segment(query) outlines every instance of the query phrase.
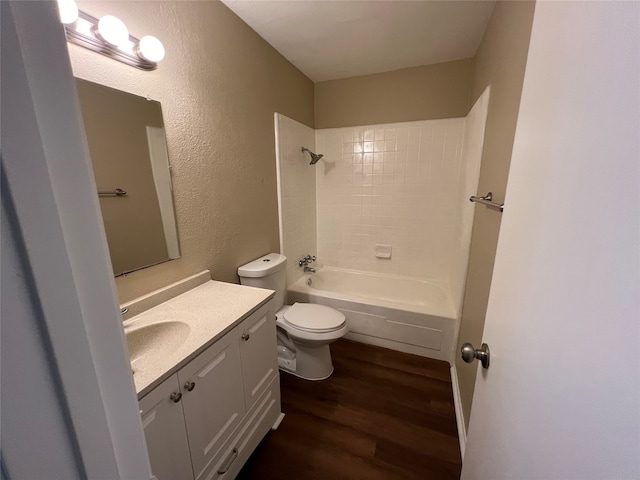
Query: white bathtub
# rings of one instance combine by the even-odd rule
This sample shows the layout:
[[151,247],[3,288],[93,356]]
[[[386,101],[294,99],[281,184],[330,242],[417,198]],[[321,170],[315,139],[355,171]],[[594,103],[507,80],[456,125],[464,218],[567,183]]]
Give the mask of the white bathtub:
[[[288,288],[288,302],[306,302],[328,305],[344,313],[347,319],[349,330],[346,338],[433,358],[452,362],[455,336],[459,320],[447,284],[417,278],[385,275],[325,267],[312,274],[306,274]],[[311,286],[307,285],[310,278]]]

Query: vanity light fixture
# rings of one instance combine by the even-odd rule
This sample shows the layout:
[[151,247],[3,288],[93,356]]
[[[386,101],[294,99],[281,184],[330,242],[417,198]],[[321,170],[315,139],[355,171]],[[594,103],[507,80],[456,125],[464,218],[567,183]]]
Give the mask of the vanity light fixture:
[[147,35],[141,38],[136,51],[139,56],[150,62],[159,62],[165,57],[165,50],[163,44],[155,36]]
[[105,15],[99,19],[97,27],[94,31],[96,36],[113,47],[126,46],[126,44],[129,39],[129,33],[125,24],[117,17],[110,15]]
[[74,0],[58,0],[58,5],[60,17],[63,24],[73,24],[77,20],[79,12],[78,6]]
[[155,37],[149,35],[145,36],[140,40],[130,35],[126,26],[121,20],[114,16],[108,15],[103,16],[99,20],[79,10],[74,0],[58,0],[58,4],[61,20],[64,25],[67,41],[140,69],[149,71],[157,68],[157,63],[164,58],[165,50],[161,42]]

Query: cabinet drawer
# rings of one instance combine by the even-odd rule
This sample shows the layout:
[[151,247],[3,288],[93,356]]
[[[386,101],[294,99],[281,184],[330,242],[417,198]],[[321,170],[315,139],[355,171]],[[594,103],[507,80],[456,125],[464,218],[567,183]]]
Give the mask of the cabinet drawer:
[[193,469],[196,478],[200,477],[206,466],[213,460],[225,441],[232,433],[241,421],[246,411],[244,401],[238,331],[234,329],[180,370],[178,376],[183,395],[182,399],[185,423],[189,439]]
[[274,306],[274,301],[272,300],[242,322],[238,327],[241,339],[240,344],[244,390],[246,402],[246,411],[250,410],[257,400],[268,387],[273,377],[278,373],[276,330]]

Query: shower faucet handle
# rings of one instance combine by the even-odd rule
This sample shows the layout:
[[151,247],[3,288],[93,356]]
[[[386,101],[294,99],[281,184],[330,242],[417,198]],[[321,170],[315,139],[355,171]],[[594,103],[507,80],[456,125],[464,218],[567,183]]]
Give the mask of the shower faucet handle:
[[316,257],[309,254],[308,255],[302,258],[298,263],[300,267],[305,267],[310,263],[314,262],[316,259]]

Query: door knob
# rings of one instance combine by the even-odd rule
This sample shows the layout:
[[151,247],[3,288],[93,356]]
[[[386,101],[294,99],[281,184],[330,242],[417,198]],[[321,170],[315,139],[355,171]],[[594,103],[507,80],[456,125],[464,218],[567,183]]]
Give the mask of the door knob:
[[480,349],[475,349],[471,343],[466,343],[462,345],[461,352],[462,358],[464,362],[468,363],[472,363],[475,358],[481,361],[482,367],[486,369],[489,368],[490,362],[490,353],[489,346],[485,343],[482,344]]

